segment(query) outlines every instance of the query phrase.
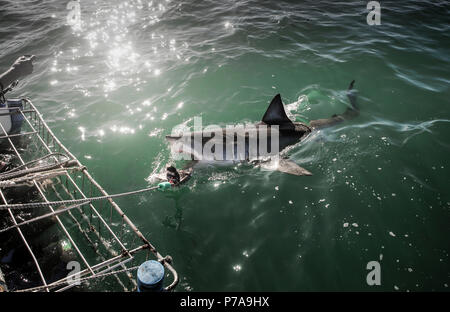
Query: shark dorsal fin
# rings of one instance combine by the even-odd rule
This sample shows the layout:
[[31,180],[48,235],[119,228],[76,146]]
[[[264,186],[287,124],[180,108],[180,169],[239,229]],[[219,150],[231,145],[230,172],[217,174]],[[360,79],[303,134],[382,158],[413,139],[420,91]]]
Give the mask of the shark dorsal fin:
[[279,125],[281,129],[294,129],[295,127],[291,120],[287,116],[282,102],[280,94],[277,94],[272,100],[269,106],[262,119],[263,122],[269,125]]

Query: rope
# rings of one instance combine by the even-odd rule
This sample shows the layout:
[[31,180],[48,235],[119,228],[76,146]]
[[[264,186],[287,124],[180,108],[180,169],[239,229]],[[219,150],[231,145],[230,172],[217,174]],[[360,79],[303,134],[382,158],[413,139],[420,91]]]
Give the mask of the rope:
[[85,204],[93,201],[97,201],[107,199],[122,197],[147,192],[153,190],[163,188],[159,185],[154,186],[138,190],[127,192],[110,195],[106,195],[102,196],[88,198],[78,199],[60,201],[42,202],[33,203],[13,204],[8,204],[0,205],[0,210],[15,209],[23,209],[38,208],[52,206],[66,205]]
[[[76,282],[78,282],[82,283],[88,281],[92,279],[101,278],[121,273],[124,273],[130,271],[135,270],[139,268],[139,266],[135,266],[133,267],[115,271],[107,272],[102,274],[98,274],[91,276],[83,278],[77,279]],[[34,292],[44,290],[48,288],[52,288],[65,285],[70,283],[70,282],[66,280],[67,281],[63,281],[56,283],[50,284],[46,286],[42,286],[20,290],[14,291],[17,292]]]

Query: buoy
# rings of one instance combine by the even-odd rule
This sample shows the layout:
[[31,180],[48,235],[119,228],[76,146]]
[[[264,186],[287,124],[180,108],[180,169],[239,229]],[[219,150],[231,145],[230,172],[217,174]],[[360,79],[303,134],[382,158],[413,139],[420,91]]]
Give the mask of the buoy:
[[159,292],[163,291],[164,270],[164,266],[160,262],[153,260],[148,260],[140,265],[137,272],[138,292]]
[[[20,99],[7,99],[5,104],[0,105],[0,120],[3,127],[7,132],[7,134],[12,134],[19,133],[24,119],[23,115],[19,113],[11,113],[19,109],[20,111],[23,107],[22,100]],[[0,128],[1,135],[3,132]]]
[[[11,120],[11,116],[9,114],[9,110],[5,109],[1,109],[3,110],[0,110],[0,122],[2,126],[2,128],[0,128],[0,135],[8,135],[11,130],[12,126]],[[5,129],[6,133],[4,133],[3,129]],[[2,108],[5,107],[3,104]]]
[[169,182],[162,182],[158,184],[159,190],[161,190],[170,189],[172,186],[173,185]]
[[[22,114],[18,113],[17,114],[13,114],[11,115],[11,119],[12,127],[10,133],[11,134],[19,133],[24,120],[24,118]],[[19,110],[23,110],[23,103],[22,99],[7,99],[6,104],[7,108],[19,108]]]

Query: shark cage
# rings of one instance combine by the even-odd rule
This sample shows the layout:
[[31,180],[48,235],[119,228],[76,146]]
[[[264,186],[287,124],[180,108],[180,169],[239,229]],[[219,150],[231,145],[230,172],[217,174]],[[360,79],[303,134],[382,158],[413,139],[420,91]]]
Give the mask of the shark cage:
[[141,263],[151,259],[158,262],[165,268],[163,275],[164,283],[159,290],[172,291],[178,283],[178,276],[171,264],[172,260],[170,256],[163,257],[113,200],[114,195],[109,195],[93,178],[80,162],[55,136],[31,101],[27,99],[7,100],[0,109],[1,126],[0,135],[0,291],[5,290],[22,292],[51,291],[59,292],[71,289],[73,291],[134,291],[140,288],[136,279],[136,271]]

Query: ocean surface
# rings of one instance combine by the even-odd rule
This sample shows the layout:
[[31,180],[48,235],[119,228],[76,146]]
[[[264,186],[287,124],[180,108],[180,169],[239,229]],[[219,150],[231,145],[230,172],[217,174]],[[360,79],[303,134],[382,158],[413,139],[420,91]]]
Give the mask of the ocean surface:
[[[10,95],[30,97],[58,137],[87,167],[96,180],[111,194],[151,186],[150,176],[172,162],[165,136],[179,125],[193,126],[193,117],[201,116],[204,124],[226,125],[260,121],[272,97],[279,92],[293,120],[325,118],[344,111],[349,105],[345,90],[354,78],[361,113],[358,118],[317,132],[287,152],[290,158],[312,172],[313,176],[300,177],[257,169],[247,165],[199,168],[187,184],[176,191],[151,193],[117,200],[120,206],[163,255],[170,254],[181,279],[178,291],[448,291],[450,282],[450,161],[449,61],[450,55],[450,4],[446,1],[381,1],[381,25],[367,25],[367,1],[195,1],[81,0],[80,29],[67,24],[67,0],[26,1],[0,0],[0,70],[5,70],[22,54],[36,54],[35,71]],[[369,261],[379,261],[381,268],[381,286],[369,286],[366,281]]]

